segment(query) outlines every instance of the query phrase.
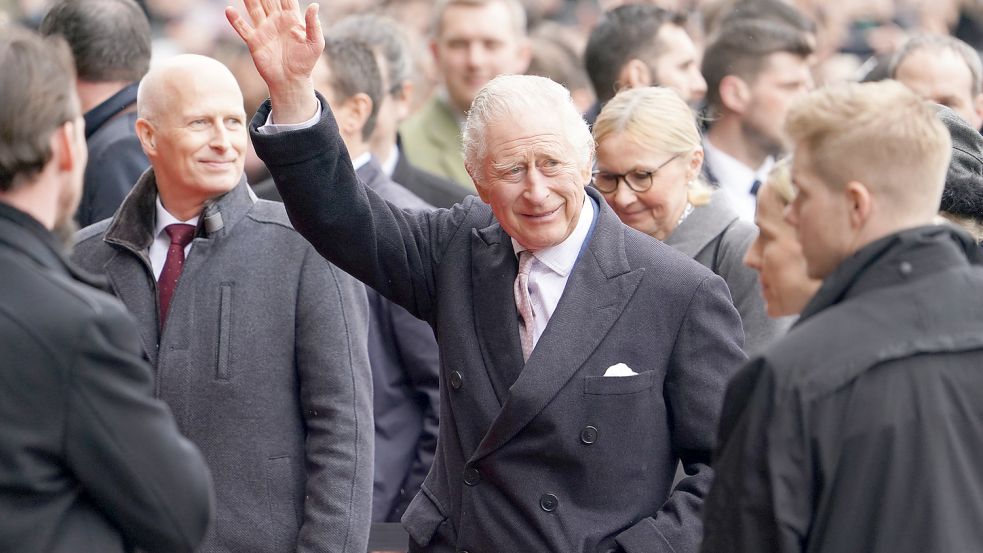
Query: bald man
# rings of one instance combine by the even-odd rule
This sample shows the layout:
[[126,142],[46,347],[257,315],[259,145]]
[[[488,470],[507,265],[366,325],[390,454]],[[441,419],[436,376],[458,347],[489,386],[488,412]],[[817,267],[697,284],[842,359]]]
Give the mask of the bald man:
[[87,269],[107,275],[114,290],[138,320],[144,351],[156,370],[156,393],[170,405],[182,431],[200,447],[213,473],[217,500],[216,516],[200,552],[269,552],[320,551],[364,553],[367,545],[372,487],[373,433],[370,372],[367,357],[367,309],[364,289],[353,279],[322,259],[291,227],[282,204],[255,199],[247,185],[242,170],[247,138],[241,91],[229,70],[214,59],[180,55],[153,69],[142,82],[138,96],[137,134],[151,164],[113,218],[79,231],[74,259]]

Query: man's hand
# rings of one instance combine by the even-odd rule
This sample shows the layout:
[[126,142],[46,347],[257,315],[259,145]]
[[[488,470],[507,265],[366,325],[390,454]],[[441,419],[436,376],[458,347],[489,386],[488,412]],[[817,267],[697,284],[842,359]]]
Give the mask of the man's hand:
[[309,5],[305,13],[301,14],[297,0],[243,0],[252,25],[233,7],[227,7],[225,13],[232,26],[247,45],[257,69],[269,88],[276,124],[300,123],[312,118],[317,108],[311,76],[313,70],[324,48],[324,39],[318,16],[318,6],[316,2]]

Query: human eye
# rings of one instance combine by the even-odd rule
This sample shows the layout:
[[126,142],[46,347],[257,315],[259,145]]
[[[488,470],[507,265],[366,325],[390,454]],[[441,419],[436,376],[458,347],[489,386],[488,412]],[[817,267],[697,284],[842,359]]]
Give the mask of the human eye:
[[237,128],[243,125],[243,120],[238,117],[230,117],[226,119],[226,125],[231,128]]
[[207,119],[201,118],[197,118],[191,120],[188,124],[189,127],[193,129],[201,129],[206,127],[208,123]]
[[631,172],[628,176],[633,180],[640,183],[647,183],[654,175],[657,171],[650,171],[636,170]]

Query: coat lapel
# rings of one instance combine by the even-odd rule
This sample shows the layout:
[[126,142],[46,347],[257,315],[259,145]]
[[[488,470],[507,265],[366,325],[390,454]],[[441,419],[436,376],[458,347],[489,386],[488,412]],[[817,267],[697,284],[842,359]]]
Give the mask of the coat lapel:
[[[502,408],[470,461],[476,461],[504,445],[544,409],[582,366],[599,345],[631,299],[643,275],[644,269],[630,270],[625,253],[624,227],[601,199],[597,225],[586,250],[575,265],[556,309],[520,376],[512,387]],[[519,352],[517,321],[508,333],[515,336],[513,349]]]
[[144,256],[138,256],[130,252],[119,251],[106,263],[105,272],[115,295],[126,305],[127,309],[136,319],[144,350],[152,366],[157,366],[157,346],[159,338],[156,286],[148,263],[146,267],[142,266]]
[[524,364],[519,337],[518,313],[514,302],[513,285],[517,272],[517,262],[510,239],[499,224],[495,223],[487,228],[475,231],[472,235],[472,300],[478,341],[488,374],[499,403],[496,411],[508,396],[508,388],[522,370]]

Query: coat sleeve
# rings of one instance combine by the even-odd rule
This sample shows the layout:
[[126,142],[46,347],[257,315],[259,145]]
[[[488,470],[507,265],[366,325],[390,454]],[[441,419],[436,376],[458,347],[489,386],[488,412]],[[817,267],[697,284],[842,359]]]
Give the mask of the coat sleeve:
[[367,349],[367,325],[368,315],[364,288],[356,281],[318,256],[308,247],[298,287],[296,311],[296,359],[303,413],[306,429],[306,473],[304,515],[298,539],[298,551],[313,552],[364,553],[367,548],[371,514],[374,432],[372,409],[372,386]]
[[654,516],[643,520],[616,537],[616,541],[627,553],[660,552],[688,553],[697,551],[702,537],[702,505],[714,475],[710,464],[725,387],[728,379],[746,359],[743,350],[743,336],[739,317],[732,303],[725,282],[715,274],[705,278],[695,290],[676,338],[664,391],[670,418],[673,450],[677,452],[686,476],[679,481],[662,507]]
[[424,322],[414,317],[405,310],[396,307],[391,311],[397,348],[409,382],[423,413],[423,420],[414,458],[401,488],[399,498],[386,519],[398,522],[428,474],[434,458],[438,435],[439,391],[439,359],[438,348],[432,329]]
[[149,552],[193,551],[204,536],[212,508],[211,478],[203,458],[195,446],[181,436],[168,408],[153,396],[153,382],[151,370],[142,359],[134,324],[119,307],[110,306],[92,318],[79,342],[79,353],[67,379],[68,409],[64,427],[64,445],[67,462],[85,490],[115,523],[128,541]]
[[432,322],[434,310],[435,267],[441,257],[444,238],[450,237],[463,220],[466,210],[458,206],[454,210],[404,211],[385,200],[359,181],[330,110],[321,95],[322,118],[312,127],[270,135],[259,133],[258,128],[264,124],[270,111],[270,101],[265,102],[251,122],[250,133],[257,153],[270,170],[294,228],[325,258],[417,317]]

